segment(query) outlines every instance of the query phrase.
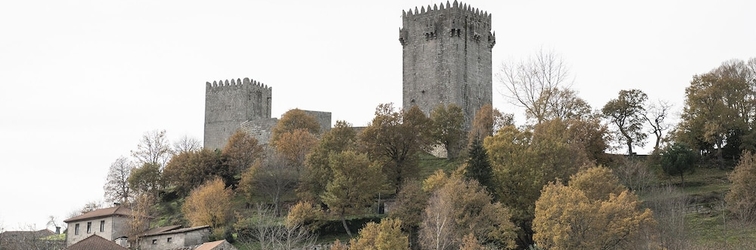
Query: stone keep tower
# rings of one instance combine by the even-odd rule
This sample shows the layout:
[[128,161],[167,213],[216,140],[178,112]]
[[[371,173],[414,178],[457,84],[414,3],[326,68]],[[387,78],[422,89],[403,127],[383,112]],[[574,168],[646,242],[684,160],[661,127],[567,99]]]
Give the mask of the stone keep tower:
[[206,82],[204,137],[204,147],[210,149],[219,149],[223,148],[230,137],[244,122],[252,120],[266,119],[270,119],[271,115],[271,106],[272,88],[253,80],[246,78],[242,79],[230,80],[214,82]]
[[439,104],[455,104],[463,109],[465,116],[465,128],[469,130],[476,112],[481,106],[492,103],[492,49],[495,44],[495,34],[491,33],[491,15],[465,4],[460,4],[456,0],[452,3],[416,8],[402,13],[403,26],[400,30],[400,42],[403,48],[403,105],[405,109],[415,105],[427,114]]

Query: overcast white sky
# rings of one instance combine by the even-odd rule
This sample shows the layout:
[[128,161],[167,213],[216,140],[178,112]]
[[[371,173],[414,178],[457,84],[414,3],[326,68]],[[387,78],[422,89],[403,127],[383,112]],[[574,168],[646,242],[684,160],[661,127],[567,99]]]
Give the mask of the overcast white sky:
[[[346,120],[358,126],[367,125],[377,104],[391,102],[401,106],[402,54],[398,38],[402,10],[442,2],[425,0],[395,1],[108,1],[1,1],[0,11],[0,228],[11,230],[33,225],[43,229],[50,214],[62,219],[89,201],[102,200],[103,186],[109,165],[120,156],[128,156],[146,130],[165,129],[172,140],[185,135],[201,139],[203,135],[205,81],[249,77],[273,87],[273,114],[276,118],[291,107],[332,112],[334,120]],[[623,89],[638,88],[646,92],[651,100],[665,99],[682,108],[684,90],[693,75],[707,72],[729,59],[745,59],[756,56],[756,1],[592,1],[526,0],[494,1],[473,0],[465,2],[492,14],[497,43],[493,50],[494,73],[504,61],[520,60],[543,47],[558,52],[571,66],[577,92],[597,109]],[[521,114],[496,93],[493,105],[506,112]]]

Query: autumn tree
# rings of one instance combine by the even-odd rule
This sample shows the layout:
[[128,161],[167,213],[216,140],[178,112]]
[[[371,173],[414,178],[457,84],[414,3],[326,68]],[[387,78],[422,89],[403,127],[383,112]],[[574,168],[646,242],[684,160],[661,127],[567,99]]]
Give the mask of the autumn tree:
[[464,112],[460,107],[454,104],[445,105],[441,104],[432,110],[430,114],[431,123],[430,132],[432,139],[437,143],[444,146],[447,153],[447,158],[451,160],[456,158],[464,144],[465,129],[464,126]]
[[507,63],[503,64],[501,70],[497,75],[499,81],[506,89],[506,95],[512,104],[525,109],[526,117],[537,124],[547,120],[550,113],[556,113],[549,110],[560,97],[556,91],[569,88],[572,83],[568,65],[561,57],[554,53],[549,51],[540,50],[531,57],[526,60],[515,63]]
[[294,132],[296,130],[302,129],[313,135],[318,135],[320,132],[320,125],[316,118],[313,116],[300,109],[291,109],[282,115],[281,119],[277,122],[275,127],[272,128],[271,135],[270,144],[275,146],[280,141],[280,136],[286,133]]
[[[677,130],[676,137],[678,141],[683,142],[706,154],[713,154],[720,163],[725,159],[725,153],[735,159],[745,147],[752,147],[756,141],[756,133],[753,132],[754,114],[756,107],[756,101],[754,89],[756,89],[756,68],[756,57],[747,63],[741,60],[733,60],[725,62],[720,66],[707,73],[693,76],[690,84],[685,91],[685,104]],[[750,143],[743,144],[743,140]]]
[[295,190],[297,181],[299,177],[296,167],[290,165],[288,161],[278,154],[274,152],[268,152],[265,158],[258,161],[245,171],[242,176],[239,186],[244,193],[250,198],[256,195],[262,196],[274,205],[274,211],[276,216],[280,216],[281,210],[282,197],[291,193]]
[[606,103],[602,109],[602,113],[617,130],[619,142],[625,144],[628,149],[628,155],[633,155],[633,146],[643,146],[648,135],[643,130],[644,120],[646,113],[645,103],[648,98],[646,94],[642,91],[637,89],[621,90],[617,99],[613,99]]
[[132,156],[136,159],[138,164],[142,165],[147,164],[151,164],[159,166],[160,170],[163,168],[172,155],[172,150],[169,142],[167,138],[165,130],[154,130],[145,133],[142,137],[139,144],[137,146],[137,150],[131,152]]
[[299,186],[297,188],[297,195],[302,199],[308,200],[319,203],[320,199],[319,197],[324,191],[327,184],[332,178],[329,162],[329,155],[332,153],[338,153],[347,150],[356,150],[357,140],[356,133],[352,125],[344,121],[340,120],[336,122],[333,128],[323,134],[318,142],[306,157],[304,171],[300,176]]
[[562,119],[562,120],[577,119],[589,119],[594,115],[591,106],[583,99],[577,96],[577,92],[568,88],[555,88],[545,90],[541,93],[540,97],[536,102],[536,106],[540,106],[544,107],[543,116],[543,120]]
[[591,167],[583,170],[572,177],[567,187],[559,182],[553,182],[545,186],[541,192],[541,196],[535,203],[535,216],[533,224],[535,242],[538,247],[546,249],[637,249],[636,243],[644,228],[650,227],[655,224],[652,213],[649,209],[642,209],[637,196],[622,186],[609,169],[602,167]]
[[397,219],[385,218],[380,223],[370,222],[368,223],[360,230],[358,238],[350,240],[350,249],[357,250],[367,249],[382,250],[394,250],[409,249],[408,237],[401,231],[402,221]]
[[128,178],[129,188],[134,192],[138,194],[141,193],[151,193],[154,197],[158,197],[161,190],[163,186],[163,182],[161,174],[160,165],[151,163],[146,163],[139,167],[132,169],[130,174]]
[[527,128],[519,129],[513,126],[504,127],[496,135],[485,139],[484,146],[488,153],[492,165],[495,188],[499,201],[512,209],[513,220],[520,228],[518,243],[522,246],[527,246],[531,244],[532,229],[531,225],[534,215],[534,205],[539,196],[543,186],[556,179],[566,180],[583,166],[591,161],[585,149],[581,143],[575,143],[574,138],[571,138],[568,127],[565,122],[555,119],[534,126],[532,130]]
[[285,223],[287,227],[292,227],[299,226],[303,227],[309,231],[309,232],[313,233],[323,225],[325,217],[325,213],[319,206],[308,201],[299,201],[292,207],[286,217]]
[[279,141],[275,144],[275,148],[278,155],[288,162],[287,164],[294,167],[297,172],[301,172],[304,167],[304,163],[307,155],[317,143],[317,139],[315,135],[303,129],[297,129],[293,131],[280,134]]
[[316,243],[317,235],[313,234],[309,231],[308,227],[297,223],[281,225],[278,217],[272,209],[262,204],[258,204],[252,216],[239,219],[235,224],[235,229],[240,230],[238,234],[240,249],[288,250],[295,249],[314,249]]
[[416,180],[406,180],[403,184],[394,202],[395,206],[389,212],[389,218],[397,219],[402,221],[402,227],[404,231],[408,233],[409,243],[415,250],[419,244],[418,239],[418,234],[422,219],[422,215],[427,205],[429,194],[423,191],[421,183]]
[[473,140],[478,139],[482,142],[486,137],[494,135],[499,129],[510,125],[514,125],[514,121],[513,114],[503,114],[497,109],[493,108],[491,104],[486,104],[479,109],[476,113],[471,127],[467,137],[469,145]]
[[147,192],[136,194],[134,201],[131,207],[131,216],[129,219],[128,228],[128,235],[129,241],[133,244],[138,242],[138,237],[142,235],[147,230],[150,228],[150,219],[155,215],[152,207],[154,206],[158,198],[149,192]]
[[419,172],[418,159],[418,154],[430,145],[427,135],[429,120],[416,105],[405,111],[396,111],[391,103],[381,104],[376,108],[375,116],[371,122],[362,132],[359,137],[361,144],[372,160],[380,162],[383,170],[391,185],[397,192],[404,179],[416,178]]
[[756,179],[756,155],[748,151],[744,151],[740,158],[740,161],[733,171],[729,174],[728,178],[732,184],[729,192],[726,194],[725,199],[727,203],[727,209],[734,214],[740,219],[746,221],[753,221],[756,217],[756,189],[756,182],[753,181]]
[[516,227],[510,220],[511,212],[500,203],[493,203],[489,194],[475,181],[467,181],[459,176],[453,175],[444,180],[442,186],[434,191],[423,214],[423,220],[420,231],[420,240],[422,249],[458,249],[465,235],[472,234],[478,237],[478,242],[486,242],[492,247],[498,249],[515,248]]
[[128,204],[131,200],[133,196],[129,184],[128,179],[131,173],[133,166],[127,157],[119,157],[110,166],[104,187],[105,197],[106,202],[115,203]]
[[664,172],[669,175],[678,175],[681,179],[681,184],[684,188],[684,177],[685,173],[693,172],[696,161],[696,154],[687,145],[680,143],[675,143],[666,148],[661,154],[661,165]]
[[325,191],[321,196],[322,201],[328,206],[330,210],[340,218],[345,229],[350,236],[352,235],[346,223],[346,216],[351,215],[364,213],[367,206],[373,204],[374,200],[378,193],[385,189],[385,180],[378,164],[371,162],[365,154],[360,154],[353,151],[345,151],[338,153],[332,153],[329,157],[330,165],[333,177],[326,187]]
[[233,175],[238,175],[251,166],[257,160],[263,156],[263,148],[255,137],[240,129],[235,132],[229,139],[222,151],[222,154],[226,159],[230,169]]
[[223,160],[220,152],[207,149],[202,149],[204,150],[180,153],[172,158],[163,171],[163,176],[166,181],[176,192],[181,197],[186,196],[191,190],[216,177],[222,178],[227,182],[231,183],[234,179],[229,167]]
[[208,225],[215,229],[219,229],[229,223],[231,218],[231,204],[232,192],[230,188],[226,188],[222,179],[218,178],[214,178],[193,189],[190,193],[182,207],[182,211],[185,217],[192,226],[197,226]]

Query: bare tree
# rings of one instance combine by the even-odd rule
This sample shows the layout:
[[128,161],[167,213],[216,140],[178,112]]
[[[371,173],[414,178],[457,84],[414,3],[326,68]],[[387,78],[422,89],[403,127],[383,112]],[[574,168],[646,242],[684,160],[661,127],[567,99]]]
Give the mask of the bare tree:
[[554,99],[558,97],[556,90],[563,89],[569,89],[573,81],[569,77],[569,67],[558,55],[551,51],[540,50],[533,56],[526,60],[517,63],[503,64],[501,69],[497,76],[499,81],[506,89],[508,93],[503,94],[509,99],[512,104],[524,108],[528,119],[534,119],[536,123],[540,123],[547,119],[547,115],[549,112],[549,105],[554,103]]
[[173,143],[173,151],[176,155],[177,154],[184,152],[188,152],[197,151],[201,149],[202,149],[202,145],[200,141],[196,138],[188,136],[189,135],[185,135],[183,136]]
[[685,228],[685,222],[686,208],[689,198],[685,193],[672,186],[667,185],[648,192],[650,196],[645,199],[644,204],[652,210],[657,223],[657,229],[658,237],[657,238],[663,249],[668,249],[672,250],[681,249],[688,249]]
[[106,202],[114,203],[117,202],[125,205],[129,203],[132,197],[132,193],[129,184],[128,180],[134,165],[125,157],[119,157],[111,164],[104,187],[104,196]]
[[82,214],[90,212],[98,209],[103,208],[104,203],[100,200],[101,201],[92,201],[88,202],[84,205],[80,211],[80,214]]
[[437,190],[433,194],[429,200],[429,203],[424,212],[423,219],[421,225],[419,238],[422,249],[433,249],[437,250],[446,249],[453,249],[455,236],[455,226],[453,214],[453,206],[450,200],[443,198],[443,194]]
[[280,215],[281,209],[281,198],[288,193],[295,189],[298,178],[296,167],[290,165],[286,159],[276,153],[272,149],[266,154],[266,158],[257,162],[243,173],[239,186],[249,195],[259,193],[267,197],[274,205],[274,209],[276,216]]
[[665,120],[669,114],[672,107],[672,105],[665,101],[659,100],[657,104],[653,104],[649,105],[646,113],[644,113],[644,118],[648,123],[651,127],[651,133],[655,135],[654,153],[659,153],[660,145],[663,138],[663,132],[670,128],[669,124],[665,123]]
[[259,244],[259,249],[285,250],[292,249],[310,249],[316,244],[317,236],[309,233],[308,229],[300,224],[283,225],[276,217],[274,209],[268,207],[262,204],[258,204],[254,216],[255,219],[242,219],[236,224],[237,228],[249,230],[247,236],[239,238],[243,245],[249,246],[250,245]]
[[137,146],[137,151],[131,151],[132,156],[137,159],[140,166],[147,163],[160,165],[161,170],[165,165],[172,155],[172,150],[167,138],[165,130],[154,130],[145,133]]

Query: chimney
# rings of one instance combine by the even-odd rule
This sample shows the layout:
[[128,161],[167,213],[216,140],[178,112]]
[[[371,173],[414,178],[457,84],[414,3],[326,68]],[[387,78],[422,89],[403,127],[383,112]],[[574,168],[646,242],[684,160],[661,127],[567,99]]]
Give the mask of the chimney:
[[54,227],[56,228],[55,233],[56,234],[60,234],[60,231],[61,227],[59,226]]

